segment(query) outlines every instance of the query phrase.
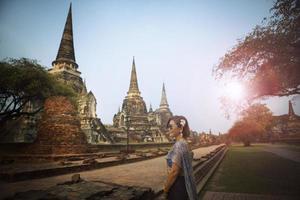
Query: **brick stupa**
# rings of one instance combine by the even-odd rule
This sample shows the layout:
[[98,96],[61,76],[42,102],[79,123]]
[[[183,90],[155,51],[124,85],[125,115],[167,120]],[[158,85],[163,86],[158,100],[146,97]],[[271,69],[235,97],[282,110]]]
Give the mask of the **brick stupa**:
[[44,111],[38,127],[37,139],[31,147],[31,153],[36,154],[50,154],[54,155],[67,154],[77,154],[86,153],[87,149],[87,144],[85,136],[80,127],[80,120],[77,113],[75,106],[65,97],[51,97],[46,100],[44,106]]

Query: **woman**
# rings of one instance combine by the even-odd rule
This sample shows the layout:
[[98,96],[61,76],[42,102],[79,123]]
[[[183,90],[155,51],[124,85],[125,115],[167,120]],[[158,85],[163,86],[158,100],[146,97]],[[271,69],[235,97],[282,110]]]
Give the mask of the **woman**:
[[190,133],[188,123],[185,117],[181,116],[174,116],[169,119],[167,125],[170,131],[169,132],[169,136],[175,138],[176,142],[171,150],[167,153],[167,167],[168,175],[167,180],[164,187],[164,192],[167,199],[172,200],[196,200],[197,196],[196,187],[193,174],[192,162],[192,158],[190,149],[186,140]]

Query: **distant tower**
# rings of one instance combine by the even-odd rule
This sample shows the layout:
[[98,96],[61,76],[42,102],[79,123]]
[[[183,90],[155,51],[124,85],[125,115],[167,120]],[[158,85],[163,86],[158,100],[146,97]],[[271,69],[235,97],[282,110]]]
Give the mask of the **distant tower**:
[[149,112],[153,112],[152,105],[150,103]]
[[71,86],[78,95],[77,101],[78,105],[77,107],[82,131],[85,133],[88,143],[111,142],[111,138],[105,134],[106,130],[103,129],[103,125],[96,113],[97,101],[92,91],[87,92],[86,85],[81,76],[81,72],[78,71],[78,65],[75,58],[75,52],[73,40],[72,13],[72,3],[70,5],[67,17],[58,51],[56,58],[52,63],[52,67],[49,71],[50,74],[55,74],[58,80],[62,81],[65,84]]
[[76,69],[78,69],[78,65],[76,62],[75,57],[75,53],[73,39],[72,15],[72,4],[70,4],[70,5],[65,25],[60,44],[56,58],[52,63],[53,68],[49,69],[49,73],[53,74],[57,74],[59,79],[63,80],[66,84],[71,85],[74,90],[79,93],[87,93],[86,87],[81,77],[80,76],[81,72]]
[[141,134],[148,130],[149,126],[149,122],[147,116],[147,110],[146,105],[142,97],[140,96],[141,92],[139,91],[138,84],[136,69],[135,60],[133,56],[133,58],[130,82],[129,89],[127,93],[127,95],[123,101],[121,112],[115,115],[114,120],[114,126],[117,127],[124,127],[125,125],[125,116],[128,116],[128,118],[130,122],[130,126],[134,131],[135,133],[139,133]]
[[169,109],[169,105],[167,99],[165,88],[165,84],[163,82],[162,94],[161,98],[160,107],[162,109]]
[[135,114],[141,115],[145,115],[147,112],[146,105],[143,99],[140,95],[141,94],[138,87],[138,83],[136,69],[134,56],[133,58],[130,82],[129,89],[125,98],[123,102],[122,109],[123,112],[124,110],[129,113],[126,114],[137,115]]
[[167,129],[166,127],[170,117],[174,116],[173,115],[170,109],[169,110],[169,105],[167,99],[166,91],[164,82],[163,84],[161,98],[160,107],[155,111],[158,116],[157,119],[159,119],[160,123],[159,122],[162,131],[165,132],[167,131]]
[[138,86],[137,76],[136,71],[135,60],[133,56],[133,60],[131,74],[130,84],[128,92],[127,91],[128,96],[132,97],[133,96],[140,96],[140,92]]
[[72,6],[70,3],[69,11],[67,17],[67,18],[62,36],[59,48],[57,55],[56,60],[51,63],[55,67],[69,67],[66,69],[72,69],[75,73],[78,66],[75,59],[75,54],[73,40],[73,36],[72,17]]
[[291,102],[289,99],[289,108],[288,115],[290,116],[294,116],[295,115],[293,107]]

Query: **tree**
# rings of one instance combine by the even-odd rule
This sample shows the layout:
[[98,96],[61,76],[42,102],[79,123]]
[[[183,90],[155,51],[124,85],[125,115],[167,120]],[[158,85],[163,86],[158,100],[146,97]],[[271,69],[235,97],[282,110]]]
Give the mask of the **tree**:
[[251,103],[253,100],[271,96],[286,96],[300,94],[300,7],[300,0],[277,0],[271,9],[272,15],[269,19],[265,19],[263,24],[255,27],[252,32],[247,35],[244,39],[238,41],[236,45],[221,58],[219,64],[214,67],[214,73],[217,79],[222,79],[226,77],[235,78],[241,81],[248,89],[246,100]]
[[263,127],[267,128],[270,124],[272,120],[272,113],[268,107],[265,104],[257,103],[250,106],[250,107],[243,111],[242,110],[241,116],[243,119],[252,120],[259,123],[263,125]]
[[250,146],[251,142],[252,142],[259,139],[268,139],[268,134],[271,127],[272,119],[272,115],[271,111],[267,108],[265,104],[258,104],[258,103],[252,105],[241,113],[241,119],[237,121],[229,131],[229,136],[234,139],[240,141],[244,143],[244,146]]
[[[5,122],[14,118],[26,115],[34,115],[39,112],[43,109],[43,103],[45,99],[51,96],[61,96],[59,95],[70,97],[70,98],[75,97],[74,91],[69,87],[59,82],[54,76],[49,74],[45,69],[34,60],[24,58],[19,59],[7,59],[0,61],[0,126],[4,124]],[[30,103],[35,103],[36,107],[32,110],[24,108]]]
[[246,146],[250,146],[251,143],[255,141],[255,140],[262,132],[262,127],[256,122],[252,120],[240,120],[242,121],[237,121],[229,131],[229,136],[234,140],[236,140],[243,143],[245,147]]

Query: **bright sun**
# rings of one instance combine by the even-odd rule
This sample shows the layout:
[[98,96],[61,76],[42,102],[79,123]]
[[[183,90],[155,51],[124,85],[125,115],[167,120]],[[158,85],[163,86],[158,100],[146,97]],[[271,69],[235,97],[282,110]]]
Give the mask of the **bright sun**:
[[244,95],[244,89],[242,85],[240,83],[236,82],[231,82],[226,85],[225,93],[226,91],[226,96],[231,99],[237,101],[242,99]]

